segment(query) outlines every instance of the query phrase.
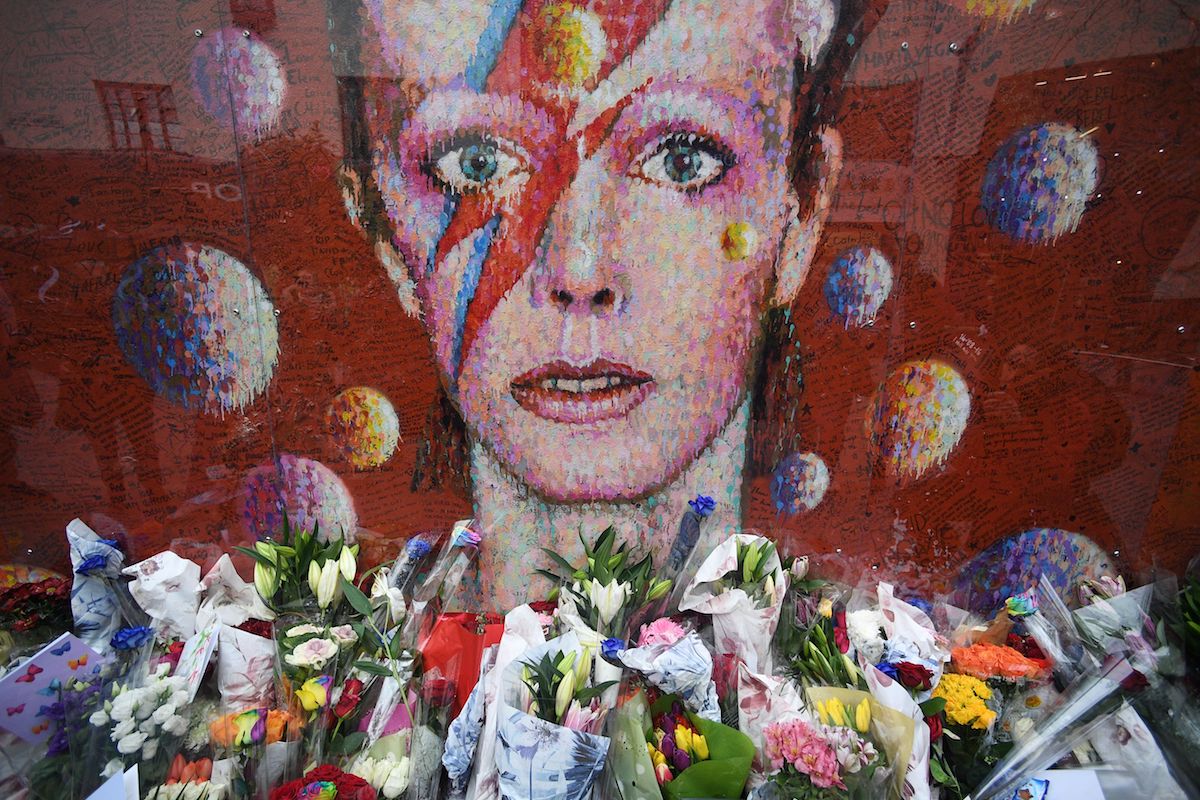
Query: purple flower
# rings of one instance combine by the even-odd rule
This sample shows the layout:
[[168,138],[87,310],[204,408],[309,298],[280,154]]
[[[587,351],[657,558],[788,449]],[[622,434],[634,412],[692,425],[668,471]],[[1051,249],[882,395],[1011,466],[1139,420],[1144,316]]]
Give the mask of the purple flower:
[[94,554],[84,559],[75,570],[76,574],[90,575],[91,573],[104,570],[108,565],[108,559],[106,554]]
[[117,631],[113,636],[110,643],[116,650],[131,650],[139,648],[149,642],[153,637],[153,630],[146,626],[125,627]]
[[688,502],[689,506],[701,517],[707,517],[715,510],[716,504],[712,497],[705,495],[698,495],[696,498]]
[[619,638],[607,638],[601,644],[601,655],[603,659],[610,662],[617,663],[618,652],[625,649],[625,641]]
[[676,772],[677,773],[691,766],[691,759],[687,752],[680,749],[676,749],[671,758],[672,763]]
[[885,674],[890,678],[894,680],[899,680],[899,671],[896,664],[889,662],[881,662],[876,665],[876,669]]

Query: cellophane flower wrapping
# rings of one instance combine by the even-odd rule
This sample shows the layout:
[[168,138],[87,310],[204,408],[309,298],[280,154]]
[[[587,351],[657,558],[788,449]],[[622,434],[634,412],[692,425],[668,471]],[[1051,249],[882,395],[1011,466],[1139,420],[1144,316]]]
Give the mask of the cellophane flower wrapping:
[[662,796],[647,749],[646,731],[651,721],[649,705],[644,691],[635,685],[622,692],[620,704],[609,714],[608,731],[611,739],[601,795],[602,800],[661,800]]
[[[691,713],[686,713],[687,719],[704,738],[709,758],[694,761],[688,766],[676,771],[673,778],[662,785],[663,795],[670,800],[684,800],[688,798],[741,798],[748,781],[755,755],[755,746],[750,738],[736,729]],[[662,695],[650,705],[649,714],[651,721],[677,704],[681,699],[674,695]],[[643,728],[643,748],[650,740],[650,725]]]
[[835,698],[848,708],[855,708],[866,699],[870,709],[870,720],[869,733],[874,742],[886,755],[890,777],[887,790],[887,800],[898,800],[905,797],[905,778],[913,750],[914,734],[916,724],[910,716],[903,712],[884,705],[869,692],[838,687],[821,687],[813,686],[804,690],[810,708],[814,708],[818,702],[826,703],[831,699]]
[[610,744],[609,738],[572,729],[543,720],[521,710],[522,666],[555,651],[582,653],[583,647],[575,633],[568,633],[524,652],[503,669],[498,703],[495,760],[501,795],[512,798],[520,797],[529,800],[582,800],[591,796],[593,785],[604,766]]
[[762,606],[742,588],[722,588],[721,579],[738,568],[738,544],[757,544],[767,540],[754,534],[740,533],[729,537],[715,548],[702,563],[684,593],[679,607],[681,611],[694,611],[711,615],[716,655],[736,655],[754,672],[770,673],[772,665],[771,644],[779,619],[788,581],[777,552],[772,552],[767,564],[774,581],[774,601]]

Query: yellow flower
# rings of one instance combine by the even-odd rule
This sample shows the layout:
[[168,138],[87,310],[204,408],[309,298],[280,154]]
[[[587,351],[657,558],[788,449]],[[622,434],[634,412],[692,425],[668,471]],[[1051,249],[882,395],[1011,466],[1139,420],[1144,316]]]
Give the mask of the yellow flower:
[[932,696],[946,699],[946,718],[950,723],[982,730],[989,728],[995,720],[997,712],[987,707],[986,701],[992,698],[992,691],[983,681],[968,675],[948,673],[942,677]]
[[855,726],[859,732],[866,733],[870,726],[871,716],[871,712],[868,700],[864,698],[857,707],[855,715]]
[[709,750],[705,736],[698,734],[694,734],[692,741],[694,753],[697,760],[709,760]]
[[844,705],[837,697],[832,697],[827,701],[826,708],[833,725],[849,727],[848,716]]
[[827,598],[823,598],[818,605],[818,611],[824,618],[832,618],[833,606],[831,599]]
[[692,741],[692,733],[688,728],[682,725],[677,725],[675,732],[675,743],[677,748],[687,753],[691,753],[693,748]]
[[296,697],[306,711],[313,711],[323,707],[328,703],[328,689],[333,679],[329,676],[320,676],[307,680],[296,692]]

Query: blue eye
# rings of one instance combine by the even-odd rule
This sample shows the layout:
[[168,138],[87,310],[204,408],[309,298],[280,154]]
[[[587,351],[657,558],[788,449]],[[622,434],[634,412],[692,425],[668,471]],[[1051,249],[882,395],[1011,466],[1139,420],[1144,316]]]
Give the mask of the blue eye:
[[496,173],[498,168],[496,144],[489,142],[468,145],[459,152],[459,168],[463,176],[468,179],[482,184],[492,178]]
[[529,158],[516,144],[484,135],[470,135],[449,140],[436,146],[425,164],[425,170],[443,190],[460,195],[487,192],[496,197],[502,197],[519,188],[529,176]]
[[720,180],[724,173],[737,162],[735,157],[720,143],[706,136],[687,133],[673,133],[657,140],[648,147],[634,165],[634,175],[650,182],[687,192],[696,192]]

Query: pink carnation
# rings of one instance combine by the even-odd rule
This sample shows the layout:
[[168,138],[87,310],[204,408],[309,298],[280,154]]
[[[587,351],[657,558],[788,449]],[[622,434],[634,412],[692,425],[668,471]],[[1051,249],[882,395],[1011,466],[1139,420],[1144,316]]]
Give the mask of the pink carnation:
[[642,626],[638,643],[640,647],[659,644],[672,645],[684,637],[685,631],[682,626],[667,617],[664,617]]
[[846,788],[840,777],[838,760],[834,749],[820,735],[817,730],[800,719],[774,723],[764,729],[764,753],[773,771],[780,771],[786,766],[790,766],[800,773],[808,776],[814,786],[821,788]]

